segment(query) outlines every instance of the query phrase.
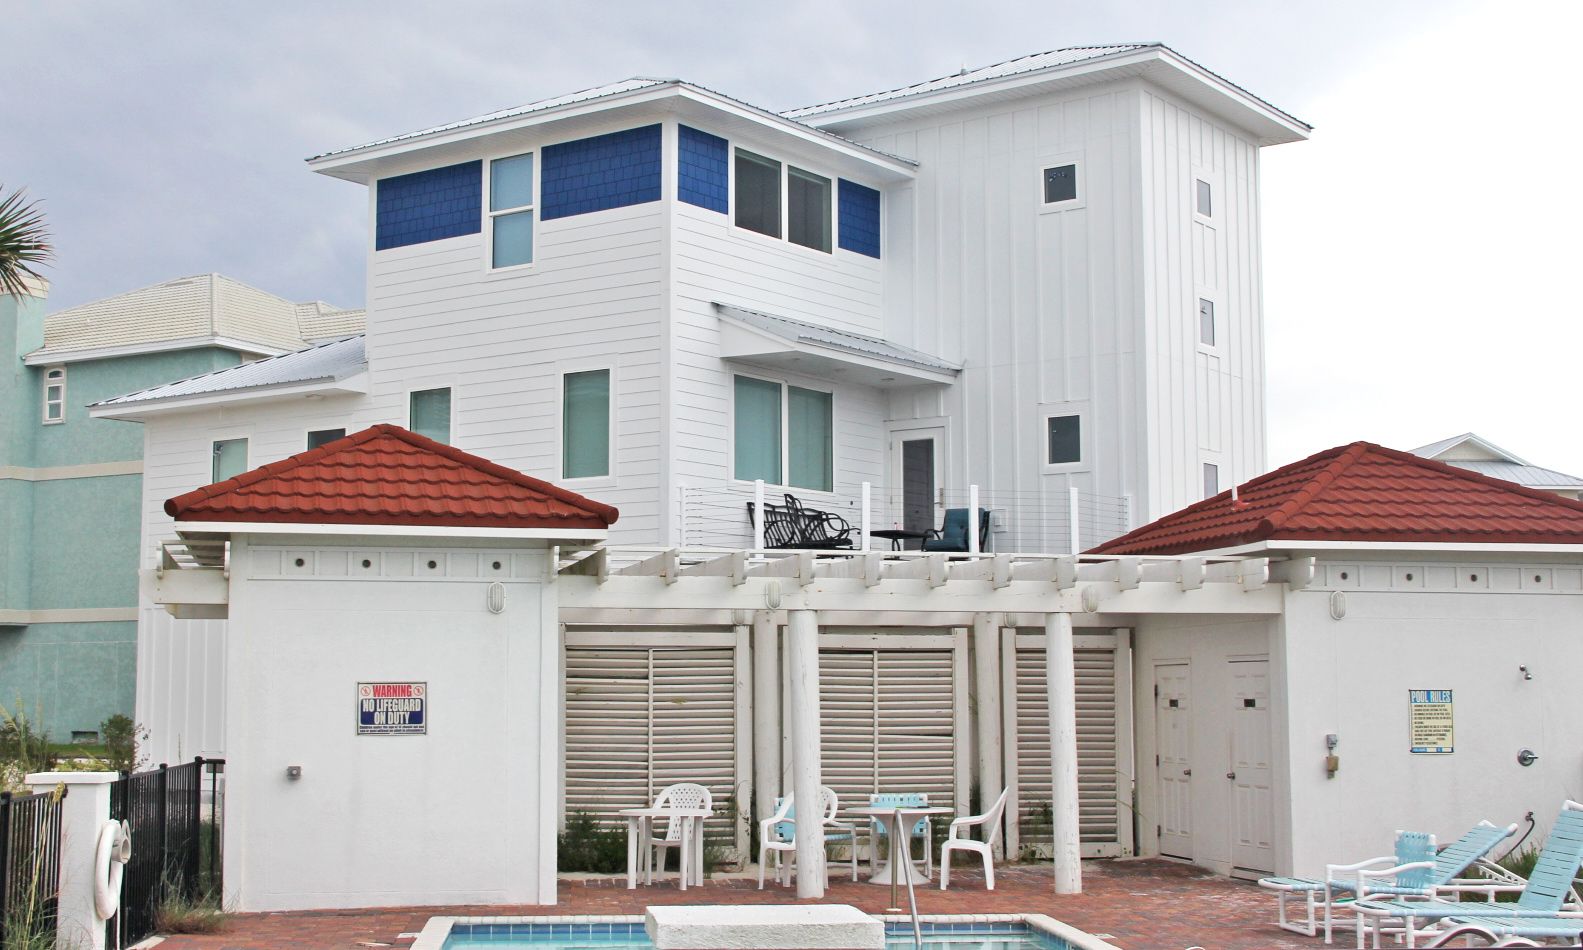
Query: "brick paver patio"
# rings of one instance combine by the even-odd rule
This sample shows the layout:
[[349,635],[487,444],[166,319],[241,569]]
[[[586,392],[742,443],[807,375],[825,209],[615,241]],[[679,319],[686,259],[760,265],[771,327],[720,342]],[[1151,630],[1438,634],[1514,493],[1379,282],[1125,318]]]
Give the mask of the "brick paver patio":
[[[1322,948],[1322,941],[1292,935],[1273,926],[1274,900],[1254,885],[1211,875],[1195,868],[1157,860],[1085,861],[1085,893],[1073,897],[1055,897],[1049,866],[1010,866],[997,870],[997,890],[985,893],[980,874],[953,871],[953,888],[948,892],[925,886],[917,890],[920,914],[1040,912],[1050,915],[1091,933],[1111,935],[1111,942],[1126,949],[1203,947],[1207,950],[1251,950],[1255,948]],[[388,909],[237,915],[227,933],[209,936],[175,936],[166,941],[159,950],[273,950],[278,947],[323,950],[409,945],[397,935],[416,932],[433,915],[641,914],[645,905],[683,903],[795,903],[790,890],[769,885],[760,893],[754,881],[728,877],[681,893],[670,883],[627,891],[622,880],[563,880],[560,905]],[[851,904],[870,912],[882,912],[888,903],[889,889],[833,877],[826,902]]]

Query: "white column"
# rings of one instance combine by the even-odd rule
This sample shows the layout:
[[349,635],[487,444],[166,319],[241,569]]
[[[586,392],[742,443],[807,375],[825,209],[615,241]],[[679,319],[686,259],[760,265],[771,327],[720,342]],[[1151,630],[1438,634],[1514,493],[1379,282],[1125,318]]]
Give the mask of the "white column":
[[105,923],[96,915],[94,891],[96,847],[100,829],[109,818],[110,784],[118,778],[118,773],[35,773],[26,776],[26,782],[32,792],[49,791],[64,783],[68,792],[62,803],[60,869],[57,946],[79,947],[83,950],[105,950]]
[[[977,779],[979,790],[979,810],[988,809],[1003,788],[1002,765],[1000,659],[1000,614],[979,613],[974,616],[973,633],[974,689],[976,696],[977,723],[975,747],[977,754]],[[996,842],[996,854],[1003,853],[1002,839]]]
[[969,486],[968,553],[975,555],[980,553],[979,520],[979,499],[978,486],[974,484]]
[[871,483],[864,481],[861,486],[861,548],[862,552],[869,552],[871,545],[871,533],[873,526],[871,511]]
[[800,899],[825,897],[824,875],[825,841],[820,804],[821,768],[817,612],[809,610],[790,610],[788,614],[787,632],[790,673],[790,729],[792,741],[792,781],[795,803],[797,895]]
[[775,798],[781,794],[781,762],[782,742],[778,630],[770,611],[759,611],[754,614],[752,650],[754,677],[753,744],[755,821],[761,821],[773,815]]
[[1072,617],[1067,613],[1051,613],[1046,620],[1048,702],[1051,740],[1053,847],[1056,894],[1081,893],[1080,834],[1078,788],[1078,757],[1076,724],[1074,643]]
[[1069,489],[1069,498],[1068,513],[1069,525],[1070,553],[1076,555],[1081,553],[1080,524],[1080,499],[1079,488],[1073,484]]
[[749,818],[753,801],[748,791],[755,785],[754,759],[756,732],[754,725],[754,672],[752,660],[751,637],[752,628],[747,624],[736,624],[734,628],[733,668],[736,697],[734,712],[734,732],[735,762],[733,791],[738,815],[735,823],[735,844],[740,854],[747,854],[751,839]]

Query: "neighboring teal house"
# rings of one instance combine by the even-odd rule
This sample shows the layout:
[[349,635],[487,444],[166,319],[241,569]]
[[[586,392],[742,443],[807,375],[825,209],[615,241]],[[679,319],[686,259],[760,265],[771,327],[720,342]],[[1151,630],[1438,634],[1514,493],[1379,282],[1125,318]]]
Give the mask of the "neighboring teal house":
[[93,739],[102,721],[114,713],[132,714],[135,678],[143,427],[133,422],[90,418],[85,407],[98,400],[363,331],[363,311],[288,301],[225,277],[212,274],[178,279],[46,315],[47,284],[39,284],[33,297],[0,296],[0,496],[0,703],[12,709],[20,698],[31,716],[36,707],[52,739]]

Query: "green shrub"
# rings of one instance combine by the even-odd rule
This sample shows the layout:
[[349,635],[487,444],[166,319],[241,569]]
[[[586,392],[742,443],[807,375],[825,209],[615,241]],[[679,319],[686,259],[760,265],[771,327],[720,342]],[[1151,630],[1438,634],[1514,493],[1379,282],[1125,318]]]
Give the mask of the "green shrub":
[[155,912],[155,929],[162,934],[212,934],[224,932],[229,926],[229,916],[223,909],[218,895],[211,891],[203,891],[194,896],[187,896],[182,875],[165,876],[162,887],[163,893]]
[[23,701],[18,697],[14,712],[0,703],[0,787],[0,791],[23,792],[22,779],[28,773],[52,771],[56,761],[52,751],[37,706],[30,718],[27,713]]
[[617,873],[626,870],[627,845],[625,828],[601,822],[596,816],[582,811],[567,816],[564,827],[558,837],[558,869],[562,872]]
[[100,734],[103,739],[107,763],[111,770],[130,773],[137,771],[147,764],[146,756],[141,753],[141,746],[148,737],[147,729],[134,723],[131,718],[122,714],[115,714],[100,724]]

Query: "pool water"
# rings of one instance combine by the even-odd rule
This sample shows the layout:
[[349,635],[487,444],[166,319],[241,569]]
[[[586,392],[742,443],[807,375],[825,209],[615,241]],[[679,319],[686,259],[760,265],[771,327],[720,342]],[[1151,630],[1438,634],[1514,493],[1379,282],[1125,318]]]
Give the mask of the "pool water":
[[[619,950],[623,948],[652,948],[643,923],[592,923],[560,924],[538,923],[499,924],[454,924],[443,950],[505,950],[509,948],[552,948],[556,950]],[[1070,950],[1070,945],[1061,938],[1032,929],[1022,923],[926,923],[922,925],[925,950]],[[910,924],[887,923],[887,950],[910,950],[914,945]]]

